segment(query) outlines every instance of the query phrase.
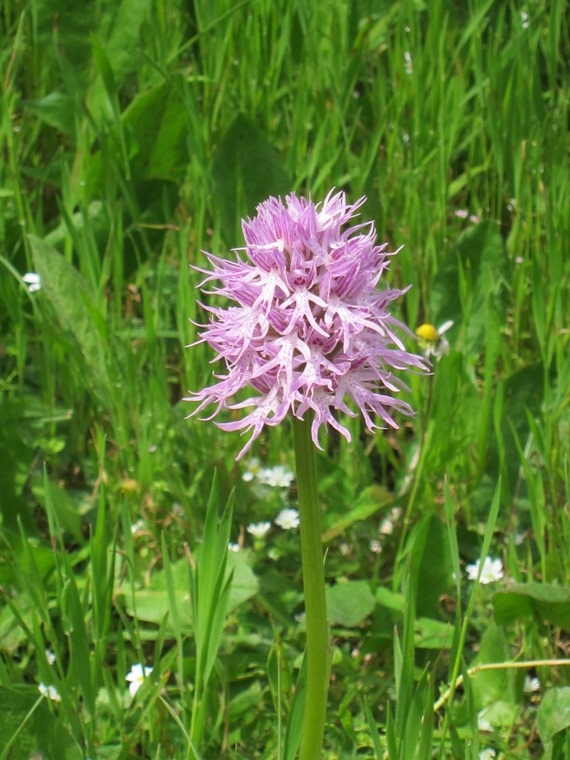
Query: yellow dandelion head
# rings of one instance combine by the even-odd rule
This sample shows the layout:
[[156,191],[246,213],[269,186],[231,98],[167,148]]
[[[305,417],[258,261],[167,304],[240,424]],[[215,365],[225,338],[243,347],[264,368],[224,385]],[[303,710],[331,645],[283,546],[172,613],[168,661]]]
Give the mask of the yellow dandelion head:
[[420,339],[429,343],[436,343],[439,336],[438,331],[435,326],[425,323],[417,327],[416,334]]

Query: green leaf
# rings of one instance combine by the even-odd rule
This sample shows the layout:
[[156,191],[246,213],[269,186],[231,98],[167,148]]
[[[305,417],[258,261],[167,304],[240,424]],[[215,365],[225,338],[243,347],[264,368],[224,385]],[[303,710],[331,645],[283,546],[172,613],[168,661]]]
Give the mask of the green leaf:
[[41,278],[42,290],[52,308],[52,317],[59,327],[71,354],[80,359],[79,364],[84,376],[85,381],[98,399],[106,408],[110,407],[109,389],[110,381],[107,370],[109,349],[106,345],[100,332],[100,325],[96,323],[97,311],[92,293],[83,277],[66,259],[44,241],[30,234],[30,240],[35,268]]
[[[65,531],[72,535],[76,541],[83,544],[84,540],[82,529],[83,518],[81,512],[81,502],[78,498],[78,494],[58,486],[55,484],[51,484],[49,497],[51,501],[51,507],[54,511],[58,525]],[[46,495],[44,486],[36,486],[33,490],[34,494],[40,503],[45,503]]]
[[377,603],[381,606],[396,612],[403,612],[405,604],[405,596],[401,593],[395,592],[388,588],[384,587],[379,587],[376,591],[375,595]]
[[327,589],[326,594],[328,619],[330,624],[337,624],[347,627],[356,627],[372,612],[375,606],[375,599],[368,584],[364,581],[349,581],[345,583],[339,583]]
[[411,546],[411,573],[414,580],[414,587],[416,595],[416,611],[418,617],[438,618],[440,611],[440,596],[450,587],[452,566],[447,532],[441,520],[436,515],[429,515],[418,523],[414,528],[410,536],[408,545]]
[[24,690],[0,686],[0,758],[29,758],[41,755],[47,758],[56,758],[63,760],[80,760],[83,756],[79,748],[49,708],[46,699],[40,698],[39,692],[28,687]]
[[245,215],[252,215],[257,205],[271,195],[281,195],[291,191],[291,184],[274,148],[269,144],[260,129],[243,114],[238,114],[229,126],[215,153],[212,166],[212,175],[225,238],[231,245],[235,244],[239,218]]
[[375,514],[381,509],[391,507],[394,501],[394,496],[389,490],[379,484],[374,484],[362,490],[354,504],[350,507],[331,525],[326,528],[322,537],[323,543],[327,543],[340,535],[352,525],[357,522],[363,521]]
[[89,82],[92,49],[88,42],[91,33],[96,30],[104,46],[115,76],[120,83],[129,72],[136,70],[138,64],[137,49],[140,43],[140,28],[148,14],[150,0],[123,0],[119,4],[112,0],[101,0],[96,3],[86,3],[82,0],[34,0],[33,6],[34,22],[34,40],[45,59],[44,65],[67,66],[80,86],[86,88]]
[[[29,477],[35,453],[33,448],[22,435],[24,422],[29,404],[25,404],[23,400],[13,398],[3,393],[0,399],[0,418],[3,422],[0,426],[0,492],[0,523],[3,528],[17,532],[19,519],[28,533],[35,533],[29,500],[23,497],[23,489]],[[0,585],[2,581],[4,569],[0,564]]]
[[500,624],[505,625],[522,618],[534,617],[544,622],[546,621],[566,631],[570,631],[570,589],[548,584],[531,583],[527,584],[517,584],[507,590],[494,593],[493,600],[495,620]]
[[570,687],[561,687],[551,689],[545,694],[538,710],[537,721],[537,725],[538,731],[545,748],[545,756],[546,760],[552,757],[553,742],[557,734],[570,729]]
[[520,447],[524,450],[530,431],[529,414],[533,417],[539,416],[544,396],[544,368],[542,363],[536,363],[522,368],[504,380],[502,396],[502,407],[500,411],[500,420],[496,424],[495,437],[492,443],[490,460],[492,473],[497,473],[499,469],[499,462],[504,459],[505,474],[512,489],[518,474],[521,462],[517,454],[517,440]]
[[417,618],[414,628],[414,643],[416,648],[441,650],[450,648],[453,636],[453,628],[451,624],[429,618]]
[[107,148],[93,154],[88,171],[87,184],[92,195],[102,192],[104,169],[103,162],[109,159],[109,146],[113,156],[120,141],[124,136],[129,164],[130,177],[139,182],[158,180],[177,182],[184,177],[189,161],[187,142],[188,122],[182,94],[183,82],[177,77],[137,96],[121,116],[120,125],[120,136],[117,128],[112,129],[107,142]]
[[[149,586],[136,590],[134,601],[130,593],[120,594],[128,614],[146,622],[160,624],[169,613],[170,607],[164,570],[160,570],[152,574]],[[233,572],[228,605],[228,613],[238,607],[257,593],[259,586],[257,578],[249,566],[245,557],[239,553],[228,553],[226,577]],[[184,560],[171,564],[171,574],[173,579],[177,608],[180,618],[180,625],[188,632],[192,626],[192,616],[188,570],[188,563]]]
[[[515,673],[511,668],[479,670],[470,676],[474,699],[478,709],[488,706],[495,702],[502,701],[516,703],[514,684]],[[511,654],[509,646],[504,630],[496,625],[491,623],[486,629],[483,634],[475,664],[478,665],[486,663],[501,663],[510,660]]]
[[75,131],[75,123],[72,115],[75,110],[75,100],[70,95],[55,91],[38,100],[29,100],[23,102],[24,107],[33,113],[50,126],[67,135],[74,135]]
[[503,241],[497,225],[492,222],[483,222],[466,230],[451,249],[436,275],[431,292],[430,308],[437,324],[449,318],[465,330],[465,346],[468,353],[482,353],[486,345],[487,324],[490,320],[497,321],[497,316],[504,313],[504,289],[506,265],[506,255]]

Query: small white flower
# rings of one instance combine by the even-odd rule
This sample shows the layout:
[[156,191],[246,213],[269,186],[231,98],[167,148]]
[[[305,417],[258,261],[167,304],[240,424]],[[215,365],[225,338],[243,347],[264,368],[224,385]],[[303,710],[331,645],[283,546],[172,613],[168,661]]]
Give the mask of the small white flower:
[[404,54],[405,70],[407,75],[410,76],[413,74],[413,62],[411,53],[409,51],[405,51]]
[[261,470],[261,466],[258,458],[254,457],[248,461],[245,472],[243,473],[242,478],[245,482],[249,482],[258,477]]
[[480,752],[478,756],[479,760],[493,760],[494,757],[495,759],[496,754],[495,750],[491,748],[486,748]]
[[29,293],[33,293],[41,289],[41,280],[40,275],[34,272],[29,272],[24,274],[22,279],[27,286]]
[[275,524],[285,530],[293,529],[298,527],[300,523],[299,514],[296,509],[287,508],[282,510],[275,519]]
[[259,481],[264,484],[272,487],[285,488],[289,488],[294,478],[294,474],[283,466],[281,465],[277,465],[272,468],[264,468],[259,472],[258,477]]
[[271,523],[267,521],[258,523],[252,523],[248,525],[246,529],[248,533],[249,533],[256,538],[261,538],[265,536],[271,527]]
[[372,541],[371,539],[369,546],[372,553],[378,554],[382,552],[382,546],[379,540],[373,539]]
[[423,354],[428,358],[432,356],[438,359],[443,355],[449,353],[449,344],[444,335],[455,323],[451,320],[447,320],[437,328],[430,324],[426,323],[419,326],[416,331],[416,335]]
[[536,677],[532,677],[526,674],[524,684],[524,692],[528,694],[536,692],[540,690],[540,680]]
[[130,671],[124,679],[129,683],[129,692],[132,698],[134,697],[143,683],[144,679],[149,676],[153,671],[153,667],[144,666],[139,663],[137,663],[132,666]]
[[144,519],[140,519],[131,525],[130,531],[131,529],[131,534],[134,535],[144,528]]
[[56,688],[52,685],[46,685],[40,682],[38,689],[43,696],[48,698],[58,703],[61,702],[61,698]]
[[493,730],[492,724],[490,722],[485,716],[486,711],[484,710],[479,712],[477,718],[477,723],[479,731],[484,732],[492,732]]
[[55,653],[51,650],[50,649],[46,649],[45,651],[45,655],[47,660],[50,665],[53,665],[56,661],[56,657]]
[[238,553],[239,552],[241,548],[239,544],[240,543],[229,542],[228,545],[228,550],[234,553]]
[[485,585],[502,579],[504,574],[502,561],[499,559],[492,560],[488,555],[484,560],[481,572],[480,569],[480,560],[478,560],[474,563],[466,566],[469,581],[470,580],[476,580],[480,572],[480,583]]
[[454,215],[458,218],[464,219],[468,217],[469,213],[467,209],[456,209],[454,213]]
[[401,514],[401,508],[396,507],[391,510],[389,515],[381,522],[379,526],[378,531],[381,535],[390,535],[393,533],[394,527],[395,522],[397,522]]
[[521,25],[523,29],[527,29],[529,25],[529,16],[527,12],[523,10],[520,14],[521,20]]

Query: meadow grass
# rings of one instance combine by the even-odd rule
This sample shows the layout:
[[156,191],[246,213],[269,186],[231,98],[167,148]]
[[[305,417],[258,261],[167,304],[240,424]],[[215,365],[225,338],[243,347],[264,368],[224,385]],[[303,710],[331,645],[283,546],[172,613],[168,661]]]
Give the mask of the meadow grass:
[[[562,0],[307,1],[107,0],[5,0],[0,15],[0,321],[0,758],[174,758],[294,759],[299,742],[304,625],[297,530],[280,529],[273,521],[282,508],[295,506],[296,488],[269,486],[249,460],[235,464],[242,439],[194,418],[182,397],[211,383],[212,357],[204,344],[187,349],[205,316],[196,291],[205,250],[224,257],[243,242],[239,221],[270,194],[305,193],[320,201],[334,185],[354,200],[366,194],[362,218],[375,220],[380,240],[403,249],[390,268],[390,285],[411,288],[397,307],[408,327],[452,321],[449,352],[434,361],[432,376],[412,376],[407,399],[418,412],[397,431],[370,436],[351,419],[352,445],[332,434],[318,457],[333,658],[324,756],[328,758],[570,758],[570,519],[570,430],[568,114],[568,8]],[[285,424],[263,436],[253,452],[262,467],[293,466],[292,429]],[[503,576],[488,584],[471,580],[466,568],[488,556],[502,562]],[[133,698],[124,677],[137,662],[153,669]],[[270,532],[255,538],[245,527],[269,520]],[[33,293],[21,278],[38,272],[42,287]]]

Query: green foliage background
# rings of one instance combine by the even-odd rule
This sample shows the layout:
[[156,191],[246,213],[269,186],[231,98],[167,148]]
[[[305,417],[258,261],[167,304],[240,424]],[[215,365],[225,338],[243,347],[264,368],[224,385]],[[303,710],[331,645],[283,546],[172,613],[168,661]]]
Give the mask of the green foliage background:
[[[321,200],[334,185],[353,199],[367,195],[362,217],[375,220],[380,240],[404,247],[391,265],[391,285],[412,286],[397,308],[409,327],[452,320],[450,352],[435,363],[432,377],[412,377],[409,398],[418,415],[395,433],[369,437],[353,421],[354,445],[329,436],[319,462],[335,659],[325,757],[475,757],[486,746],[502,757],[563,757],[568,750],[568,657],[570,552],[568,441],[570,437],[568,111],[568,6],[561,0],[433,0],[285,1],[5,0],[0,15],[0,705],[0,757],[27,757],[39,749],[45,757],[293,758],[300,706],[294,701],[304,637],[297,534],[272,528],[265,540],[254,540],[244,529],[294,504],[296,494],[243,481],[244,467],[233,461],[241,440],[187,415],[192,407],[180,399],[209,382],[213,369],[207,346],[189,348],[204,317],[196,292],[204,249],[223,256],[242,243],[239,220],[270,194],[305,193]],[[505,577],[496,593],[466,582],[465,567],[483,552],[503,560]],[[293,464],[288,425],[263,437],[254,453],[268,466]],[[556,663],[526,668],[541,677],[541,706],[524,694],[522,669],[468,671],[513,659]],[[154,666],[153,677],[131,701],[123,678],[135,661]],[[41,290],[29,293],[21,277],[32,270],[41,276]],[[41,698],[38,683],[57,686],[60,704]],[[233,490],[233,521],[218,516]],[[227,534],[242,550],[226,557]],[[493,729],[477,726],[483,710]],[[381,553],[370,551],[370,540],[381,540]]]

